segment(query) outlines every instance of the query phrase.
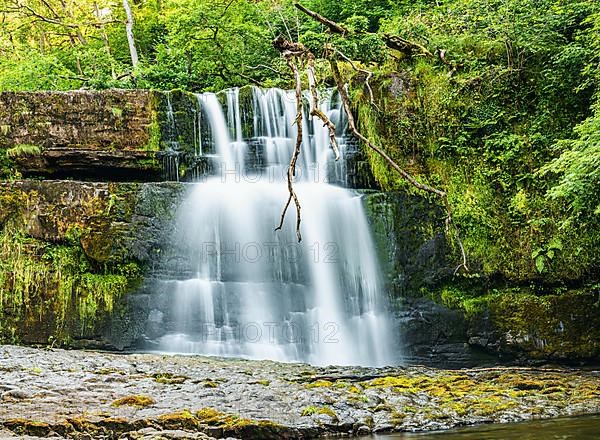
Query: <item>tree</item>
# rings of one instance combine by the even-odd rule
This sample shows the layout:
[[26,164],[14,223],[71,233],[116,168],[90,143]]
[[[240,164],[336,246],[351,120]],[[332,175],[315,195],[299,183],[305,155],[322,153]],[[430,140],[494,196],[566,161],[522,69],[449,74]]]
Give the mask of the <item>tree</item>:
[[126,29],[127,37],[131,59],[132,65],[135,70],[138,66],[138,55],[135,42],[133,31],[133,26],[134,22],[133,20],[133,16],[128,0],[123,0],[123,6],[125,10],[127,19],[126,24]]

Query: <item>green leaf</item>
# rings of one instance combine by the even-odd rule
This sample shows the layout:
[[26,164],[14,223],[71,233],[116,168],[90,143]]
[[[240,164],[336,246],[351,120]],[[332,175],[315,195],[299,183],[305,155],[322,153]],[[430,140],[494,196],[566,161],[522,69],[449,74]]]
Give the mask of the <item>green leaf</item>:
[[563,249],[562,241],[559,239],[554,238],[556,239],[552,239],[548,245],[548,249],[551,250],[563,250]]
[[539,256],[535,258],[535,265],[537,270],[540,274],[544,272],[545,266],[545,261],[546,257],[543,255],[539,255]]

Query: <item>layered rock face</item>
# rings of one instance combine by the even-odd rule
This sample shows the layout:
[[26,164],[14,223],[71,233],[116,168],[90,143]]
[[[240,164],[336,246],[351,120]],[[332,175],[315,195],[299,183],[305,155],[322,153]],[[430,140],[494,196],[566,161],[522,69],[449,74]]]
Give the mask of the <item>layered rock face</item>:
[[[0,185],[0,341],[9,342],[131,349],[151,330],[145,327],[156,310],[150,288],[165,266],[165,259],[177,258],[170,245],[174,217],[187,185],[163,180],[191,180],[211,165],[194,154],[198,132],[193,131],[196,96],[182,92],[117,91],[79,92],[0,93],[0,173],[5,179]],[[523,287],[505,287],[491,279],[459,280],[453,276],[457,264],[445,237],[444,213],[434,200],[398,192],[384,193],[373,189],[373,178],[359,149],[347,163],[349,186],[363,188],[362,195],[373,232],[389,295],[397,311],[398,327],[407,361],[451,366],[470,365],[498,361],[597,361],[600,353],[600,319],[597,310],[598,294],[592,289],[556,290],[541,296]],[[22,177],[44,177],[49,180],[26,180]]]
[[157,97],[153,92],[141,91],[112,90],[104,92],[76,91],[70,92],[0,92],[0,146],[14,162],[14,168],[24,176],[73,177],[91,180],[95,178],[101,180],[143,180],[160,178],[160,168],[155,156],[159,146],[160,131],[156,106]]

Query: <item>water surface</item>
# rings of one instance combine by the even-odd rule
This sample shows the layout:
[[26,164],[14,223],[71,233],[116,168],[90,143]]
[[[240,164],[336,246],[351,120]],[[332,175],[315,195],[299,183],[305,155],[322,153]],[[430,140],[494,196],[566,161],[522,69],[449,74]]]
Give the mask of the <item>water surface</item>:
[[600,415],[532,421],[519,423],[482,425],[461,428],[448,431],[441,431],[426,433],[406,433],[372,436],[373,439],[390,440],[394,439],[415,440],[532,440],[542,439],[547,440],[595,440],[600,439]]

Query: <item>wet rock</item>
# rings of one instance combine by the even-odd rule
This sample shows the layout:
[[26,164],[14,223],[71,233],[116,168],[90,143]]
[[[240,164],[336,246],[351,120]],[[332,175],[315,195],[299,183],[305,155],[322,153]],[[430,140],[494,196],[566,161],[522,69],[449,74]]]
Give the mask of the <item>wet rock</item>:
[[[35,408],[29,399],[0,399],[0,426],[19,435],[56,435],[74,438],[170,439],[244,438],[306,438],[327,434],[365,434],[374,432],[435,430],[476,423],[517,421],[597,412],[600,405],[600,376],[597,372],[562,369],[525,369],[495,367],[486,369],[443,370],[421,367],[391,368],[319,367],[296,364],[187,356],[166,356],[146,354],[120,355],[87,351],[40,350],[24,347],[2,346],[3,383],[17,391],[25,382],[34,395]],[[186,377],[185,381],[157,381],[157,372],[172,372],[174,377]],[[142,406],[115,406],[114,401],[141,402],[142,396],[149,404]],[[208,377],[218,381],[218,389],[207,389],[201,386]],[[118,377],[122,380],[103,381],[109,377]]]
[[3,401],[7,401],[16,400],[30,399],[32,396],[32,394],[26,391],[18,389],[13,389],[2,393],[1,397]]
[[[2,248],[2,258],[6,263],[0,267],[0,277],[7,291],[29,291],[26,307],[22,295],[5,295],[0,317],[3,324],[0,330],[0,339],[35,344],[54,344],[68,341],[72,347],[125,349],[143,333],[146,310],[132,307],[126,294],[139,286],[145,269],[156,264],[157,257],[168,245],[172,219],[185,188],[178,184],[94,183],[70,181],[28,181],[0,182],[0,231],[3,241],[10,244]],[[35,267],[33,277],[23,273],[30,267]],[[10,221],[15,227],[3,228]]]
[[370,223],[381,267],[386,279],[388,290],[393,293],[393,298],[399,299],[419,296],[420,288],[434,286],[442,280],[452,275],[454,268],[450,260],[451,256],[444,236],[443,223],[439,220],[444,216],[438,205],[425,197],[412,195],[400,192],[364,192],[363,198],[366,212]]

